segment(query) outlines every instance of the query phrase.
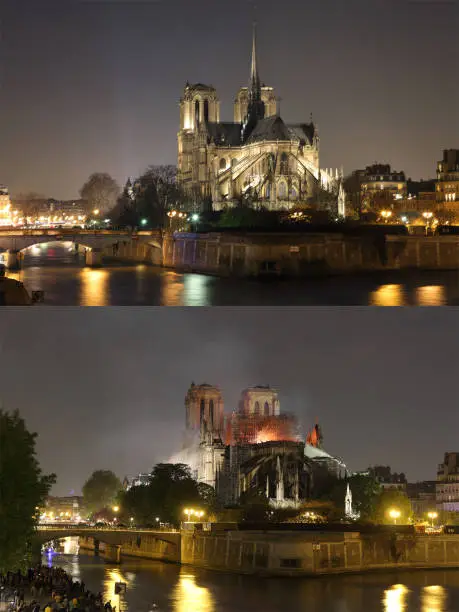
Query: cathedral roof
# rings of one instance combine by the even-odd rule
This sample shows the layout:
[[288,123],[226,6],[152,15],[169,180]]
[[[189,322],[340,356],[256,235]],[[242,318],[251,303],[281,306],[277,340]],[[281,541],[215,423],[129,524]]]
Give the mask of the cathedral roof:
[[193,84],[187,83],[186,87],[193,90],[200,90],[207,91],[212,90],[210,91],[215,91],[215,87],[200,83]]
[[310,144],[314,143],[313,142],[315,131],[315,127],[313,123],[306,124],[305,122],[301,124],[289,124],[288,127],[295,135],[300,141],[305,140]]
[[242,125],[238,123],[227,122],[219,123],[208,122],[207,125],[207,130],[211,139],[216,145],[236,147],[241,145],[241,135]]
[[263,141],[290,141],[295,138],[280,116],[273,116],[258,120],[255,126],[247,140],[247,144]]

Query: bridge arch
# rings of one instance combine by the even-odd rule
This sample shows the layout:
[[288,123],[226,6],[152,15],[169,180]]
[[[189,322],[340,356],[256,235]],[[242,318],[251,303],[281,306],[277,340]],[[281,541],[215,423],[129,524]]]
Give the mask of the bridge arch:
[[114,529],[77,527],[57,528],[42,527],[37,529],[37,543],[43,544],[68,537],[76,537],[83,538],[83,543],[87,545],[89,539],[93,541],[94,549],[98,549],[100,543],[105,544],[104,548],[111,554],[115,551],[120,551],[115,555],[139,556],[145,558],[157,559],[166,561],[179,562],[181,555],[180,545],[181,537],[179,532],[173,531],[138,530],[134,529]]
[[131,259],[138,261],[143,258],[145,262],[162,265],[162,237],[161,232],[144,232],[140,234],[124,231],[80,231],[30,230],[11,230],[0,231],[0,252],[7,253],[4,257],[4,262],[7,267],[13,269],[19,267],[21,258],[20,253],[34,246],[44,244],[71,244],[81,246],[85,253],[87,266],[101,266],[103,257],[117,257]]

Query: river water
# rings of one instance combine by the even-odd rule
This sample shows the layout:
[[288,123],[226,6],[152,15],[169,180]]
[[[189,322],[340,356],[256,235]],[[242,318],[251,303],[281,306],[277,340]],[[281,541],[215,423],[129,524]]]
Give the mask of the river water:
[[26,250],[23,269],[17,273],[7,273],[11,277],[23,281],[29,291],[41,290],[45,292],[45,305],[102,306],[283,306],[317,305],[344,306],[366,305],[387,306],[421,305],[426,306],[459,305],[459,271],[414,272],[410,273],[388,272],[371,275],[348,276],[318,279],[303,279],[266,281],[215,277],[191,273],[178,273],[169,270],[143,265],[107,265],[99,269],[87,269],[81,256],[75,255],[72,243],[52,243],[45,245],[36,245]]
[[[459,608],[459,570],[378,573],[362,575],[313,578],[261,578],[220,573],[158,562],[129,559],[124,559],[121,565],[112,565],[97,557],[79,554],[75,539],[69,538],[64,545],[64,554],[45,555],[43,562],[61,566],[77,580],[83,580],[90,590],[103,593],[105,600],[110,600],[119,612],[149,612],[156,603],[156,612],[457,612]],[[115,582],[124,582],[127,586],[125,595],[114,595]]]

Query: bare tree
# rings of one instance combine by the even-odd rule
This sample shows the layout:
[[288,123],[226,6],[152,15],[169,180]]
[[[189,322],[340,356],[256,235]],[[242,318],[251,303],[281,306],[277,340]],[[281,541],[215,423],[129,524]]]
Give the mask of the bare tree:
[[102,213],[112,209],[114,206],[120,194],[121,190],[117,182],[108,173],[93,173],[80,190],[80,196],[87,204],[88,211],[98,210]]
[[43,195],[38,193],[32,192],[28,192],[30,193],[20,194],[13,198],[12,199],[13,206],[21,211],[26,217],[37,216],[41,210],[45,209],[48,199]]

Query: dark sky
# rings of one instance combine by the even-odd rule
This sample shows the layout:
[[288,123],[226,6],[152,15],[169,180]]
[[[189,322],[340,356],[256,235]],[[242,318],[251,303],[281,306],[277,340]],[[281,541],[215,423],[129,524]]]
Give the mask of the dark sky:
[[92,469],[111,468],[121,477],[149,470],[157,461],[168,460],[180,446],[185,417],[184,397],[191,381],[220,385],[223,392],[226,412],[236,409],[241,390],[250,385],[269,384],[279,389],[281,410],[295,412],[306,429],[318,417],[324,431],[325,449],[343,458],[351,469],[358,470],[377,463],[390,464],[395,471],[405,471],[410,479],[432,479],[445,451],[459,451],[457,432],[459,424],[457,378],[459,369],[458,312],[453,309],[351,309],[278,308],[251,309],[239,308],[186,309],[162,308],[59,309],[7,310],[0,319],[0,399],[7,410],[19,409],[31,429],[38,432],[38,450],[43,469],[58,473],[57,494],[78,491]]
[[[232,120],[232,102],[237,89],[248,81],[251,39],[252,3],[244,0],[0,0],[1,39],[0,152],[0,182],[8,184],[13,194],[31,190],[57,198],[74,198],[91,171],[108,171],[122,184],[128,175],[136,175],[150,164],[175,163],[179,97],[187,79],[216,85],[222,102],[222,120]],[[345,173],[376,161],[388,162],[414,179],[433,177],[443,149],[457,147],[459,138],[457,73],[459,13],[458,0],[258,0],[260,77],[282,97],[282,115],[290,122],[308,121],[311,111],[321,133],[321,167],[344,166]]]

